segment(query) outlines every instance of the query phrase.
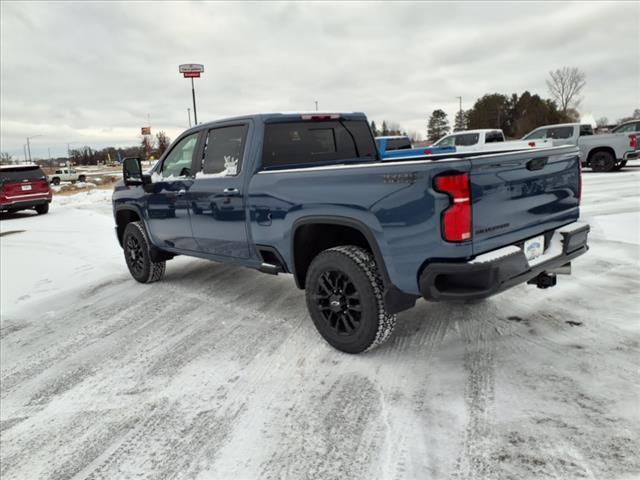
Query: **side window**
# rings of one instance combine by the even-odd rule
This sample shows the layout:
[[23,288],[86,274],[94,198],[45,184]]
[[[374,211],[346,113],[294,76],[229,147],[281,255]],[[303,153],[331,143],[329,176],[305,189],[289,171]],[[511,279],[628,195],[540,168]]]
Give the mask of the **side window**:
[[455,146],[471,146],[477,144],[479,140],[479,134],[463,134],[455,136]]
[[265,136],[262,157],[262,166],[266,168],[287,165],[298,165],[321,162],[344,160],[350,160],[365,157],[375,157],[376,153],[375,144],[367,123],[363,121],[341,121],[303,122],[274,123],[265,125]]
[[435,145],[439,147],[449,147],[454,146],[455,138],[455,136],[448,136],[450,137],[445,137],[438,141]]
[[174,177],[182,177],[191,175],[191,169],[193,154],[197,142],[198,134],[197,132],[182,139],[171,151],[165,159],[161,168],[161,174],[163,178]]
[[236,175],[240,172],[246,137],[247,125],[223,127],[210,130],[207,136],[202,164],[202,173],[207,174]]
[[534,139],[543,139],[547,138],[547,129],[542,128],[544,129],[539,129],[534,131],[525,137],[523,138],[527,140]]
[[566,127],[561,127],[549,128],[547,132],[547,138],[558,139],[567,139],[573,136],[573,126],[568,126]]

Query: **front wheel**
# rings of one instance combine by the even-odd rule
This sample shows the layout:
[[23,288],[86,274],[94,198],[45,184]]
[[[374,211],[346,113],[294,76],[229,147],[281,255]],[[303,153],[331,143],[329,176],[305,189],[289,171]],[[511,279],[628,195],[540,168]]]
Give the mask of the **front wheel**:
[[80,182],[84,182],[86,181],[86,177],[85,175],[81,175],[78,177],[78,181]]
[[125,259],[129,270],[133,278],[141,283],[151,283],[159,280],[164,276],[166,265],[165,261],[155,262],[151,260],[150,249],[150,245],[142,222],[130,222],[126,227],[123,236],[123,247]]
[[316,328],[326,341],[335,348],[347,353],[360,353],[374,348],[382,344],[390,337],[396,322],[396,316],[387,313],[383,298],[383,285],[374,259],[370,253],[360,247],[352,246],[341,246],[322,251],[312,262],[306,276],[306,299],[308,309]]

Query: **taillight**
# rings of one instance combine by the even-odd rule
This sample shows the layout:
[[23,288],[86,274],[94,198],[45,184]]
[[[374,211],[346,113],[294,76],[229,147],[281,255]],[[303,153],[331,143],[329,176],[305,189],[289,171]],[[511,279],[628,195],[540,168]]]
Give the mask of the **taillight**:
[[637,136],[634,134],[630,135],[629,136],[629,144],[630,148],[634,149],[634,150],[638,148]]
[[333,120],[340,119],[340,114],[304,114],[300,116],[302,120],[320,121]]
[[435,189],[440,192],[448,194],[451,198],[451,205],[442,213],[442,233],[444,240],[451,242],[463,242],[471,239],[471,210],[470,193],[469,174],[459,174],[441,175],[435,178]]

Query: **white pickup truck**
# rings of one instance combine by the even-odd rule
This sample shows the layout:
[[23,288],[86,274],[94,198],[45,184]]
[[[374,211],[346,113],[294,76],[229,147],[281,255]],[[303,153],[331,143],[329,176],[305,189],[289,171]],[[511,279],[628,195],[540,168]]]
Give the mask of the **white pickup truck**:
[[53,175],[48,175],[49,182],[54,185],[59,185],[61,181],[80,182],[86,182],[86,175],[78,172],[74,169],[67,168],[63,168],[55,171]]
[[457,152],[497,151],[518,150],[533,148],[547,147],[552,146],[552,142],[544,139],[532,141],[524,141],[520,140],[506,141],[502,130],[498,129],[479,129],[473,130],[458,131],[443,137],[431,146],[434,147],[455,147]]
[[594,135],[592,126],[588,124],[572,123],[541,126],[522,138],[526,141],[532,141],[551,140],[554,146],[565,145],[574,145],[578,146],[583,167],[590,166],[594,172],[606,172],[619,170],[625,166],[629,160],[637,160],[640,156],[640,150],[638,146],[638,133],[632,133],[625,131],[607,134]]

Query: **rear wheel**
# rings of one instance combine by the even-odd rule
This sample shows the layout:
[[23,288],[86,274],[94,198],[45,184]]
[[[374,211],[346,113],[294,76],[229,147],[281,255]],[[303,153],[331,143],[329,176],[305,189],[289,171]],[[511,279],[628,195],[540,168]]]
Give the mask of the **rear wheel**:
[[142,222],[129,222],[126,227],[123,236],[123,248],[126,262],[129,270],[133,278],[139,282],[144,283],[151,283],[159,280],[163,277],[166,265],[165,261],[155,262],[151,260],[150,249],[150,245]]
[[52,184],[56,185],[56,186],[60,184],[60,178],[56,177],[54,177],[51,181]]
[[593,154],[590,159],[590,164],[593,171],[598,172],[608,172],[613,170],[616,164],[616,160],[613,155],[609,152],[605,151],[600,151]]
[[326,250],[318,255],[312,262],[307,273],[306,282],[306,299],[309,312],[318,331],[328,343],[337,349],[347,353],[358,353],[370,350],[385,342],[391,335],[396,322],[396,316],[388,313],[385,308],[383,297],[383,285],[375,261],[369,252],[357,246],[341,246]]
[[46,204],[38,205],[34,208],[39,215],[48,213],[49,209],[49,203],[44,203]]

